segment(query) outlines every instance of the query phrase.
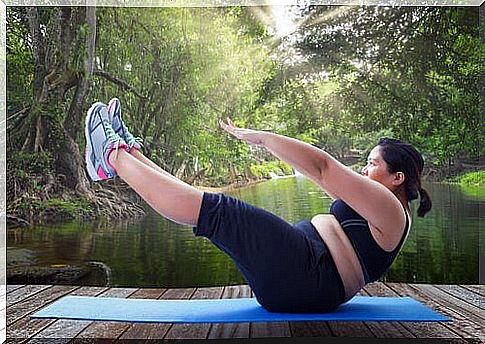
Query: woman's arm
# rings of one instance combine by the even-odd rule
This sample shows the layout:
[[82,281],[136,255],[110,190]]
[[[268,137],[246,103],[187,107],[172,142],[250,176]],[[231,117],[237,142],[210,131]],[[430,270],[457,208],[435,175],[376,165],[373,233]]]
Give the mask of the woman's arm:
[[316,183],[320,184],[322,174],[329,158],[329,154],[322,150],[309,144],[296,139],[268,132],[263,132],[261,145],[273,154],[273,155],[289,164],[301,173]]
[[325,163],[328,158],[329,154],[311,145],[295,139],[269,132],[259,131],[236,127],[228,117],[227,123],[219,121],[220,127],[236,137],[249,143],[265,147],[268,150],[275,156],[284,161],[313,181],[319,183]]
[[323,172],[331,156],[326,152],[307,143],[288,137],[268,132],[263,132],[262,145],[275,156],[287,163],[314,182],[329,196],[333,199],[340,198],[336,194],[331,192],[328,188],[323,186],[321,182]]
[[[392,230],[396,225],[396,220],[399,228],[403,228],[405,221],[405,215],[398,199],[393,195],[391,191],[381,184],[363,176],[353,171],[326,152],[311,145],[295,139],[272,133],[252,130],[251,129],[237,128],[228,118],[228,123],[220,122],[222,128],[236,137],[249,143],[264,146],[275,156],[289,164],[312,180],[333,197],[342,199],[377,228],[384,231],[388,228]],[[402,226],[398,225],[402,220]]]

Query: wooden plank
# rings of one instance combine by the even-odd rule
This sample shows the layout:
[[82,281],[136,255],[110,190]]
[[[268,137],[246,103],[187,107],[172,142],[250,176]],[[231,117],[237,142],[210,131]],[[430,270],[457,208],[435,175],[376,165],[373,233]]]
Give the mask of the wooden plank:
[[7,294],[11,292],[20,288],[24,287],[26,285],[8,285],[7,284],[6,289]]
[[[132,333],[127,331],[121,335],[120,339],[131,339],[131,337],[138,337],[132,339],[138,339],[143,336],[144,339],[163,339],[166,335],[169,330],[173,325],[169,323],[155,323],[153,324],[135,324],[138,325],[146,325],[144,326],[137,326],[138,329],[142,329],[144,332],[137,333],[134,329]],[[195,288],[182,288],[178,289],[168,289],[162,294],[161,299],[187,299],[191,297],[195,292]]]
[[99,297],[108,297],[123,298],[127,298],[138,290],[138,288],[121,288],[115,287],[117,288],[110,288],[105,291],[98,296]]
[[[12,338],[16,339],[16,342],[19,343],[32,337],[45,329],[56,321],[56,319],[36,319],[28,317],[24,317],[7,328],[7,338]],[[106,288],[101,288],[83,287],[73,291],[73,292],[68,295],[81,295],[94,296],[98,294]]]
[[420,291],[412,287],[408,284],[402,283],[385,283],[386,286],[401,296],[409,296],[452,319],[453,321],[451,324],[447,323],[413,322],[403,322],[403,326],[407,328],[415,335],[419,338],[427,338],[431,337],[436,338],[452,338],[465,337],[463,338],[477,337],[476,335],[477,331],[480,331],[480,327],[467,319],[462,315],[451,309],[442,305],[436,300],[431,299]]
[[50,285],[28,285],[18,289],[14,290],[8,294],[6,299],[7,301],[7,307],[19,302],[41,291],[51,287]]
[[480,309],[441,290],[432,285],[420,284],[410,284],[411,287],[421,291],[423,294],[449,308],[456,310],[460,313],[467,317],[472,321],[478,324],[481,324],[485,322],[485,317],[480,315]]
[[[330,337],[335,336],[331,329],[331,325],[334,322],[322,321],[313,321],[311,322],[290,322],[291,333],[293,337]],[[356,295],[366,295],[366,291],[359,291]],[[358,326],[364,326],[362,323]],[[363,331],[367,331],[364,328]]]
[[279,337],[291,337],[291,332],[289,322],[286,321],[282,322],[259,322],[251,323],[250,332],[250,338],[256,338]]
[[86,320],[77,320],[63,319],[59,319],[38,333],[33,336],[34,339],[47,339],[64,338],[69,340],[85,329],[92,321]]
[[[194,288],[177,288],[175,289],[169,289],[162,295],[161,299],[190,299],[191,296],[195,293],[196,289]],[[164,326],[160,328],[160,332],[157,337],[158,338],[164,338],[173,325],[172,323],[164,323],[159,325],[163,325]]]
[[315,321],[311,322],[290,322],[290,326],[292,337],[331,337],[332,335],[328,322],[322,321]]
[[333,321],[329,321],[328,323],[331,331],[334,336],[343,337],[374,337],[374,335],[370,329],[366,326],[364,322],[351,322]]
[[72,286],[54,286],[29,297],[24,300],[9,307],[7,307],[7,326],[9,326],[21,318],[34,312],[38,309],[43,307],[54,301],[59,298],[71,292],[80,287]]
[[[256,322],[254,323],[250,323],[250,338],[257,338],[278,337],[291,337],[291,331],[290,327],[289,322]],[[255,297],[254,292],[251,292],[252,297]]]
[[485,297],[485,285],[460,285],[460,286],[473,292],[483,297]]
[[[408,338],[412,338],[416,336],[409,330],[399,322],[364,322],[370,329],[376,337],[381,338],[402,338],[400,337]],[[363,288],[368,294],[370,296],[399,296],[399,295],[380,282],[376,282],[368,284]]]
[[196,290],[195,288],[176,288],[172,289],[169,289],[163,294],[162,299],[190,299],[190,298]]
[[437,288],[461,300],[481,309],[485,309],[484,297],[477,294],[469,290],[457,285],[433,285]]
[[110,288],[106,287],[96,287],[84,286],[80,288],[73,291],[68,295],[72,296],[98,296],[106,292]]
[[[329,321],[328,324],[331,332],[334,336],[343,337],[374,337],[373,333],[370,329],[364,322],[358,321],[353,322],[335,321]],[[365,290],[361,290],[356,294],[360,296],[364,296],[368,294]]]
[[[210,339],[233,338],[249,338],[250,323],[248,322],[246,323],[219,323],[213,324],[210,330],[208,337]],[[222,298],[246,298],[251,297],[251,291],[249,285],[240,285],[236,286],[226,286],[223,293]]]
[[[119,337],[131,324],[127,322],[109,321],[90,321],[90,323],[81,331],[74,337],[77,338],[108,339],[115,339]],[[107,297],[124,298],[129,297],[137,291],[137,288],[110,288],[98,296],[101,297]]]
[[129,298],[138,299],[156,299],[160,298],[161,295],[166,292],[166,289],[162,288],[140,288],[130,295]]
[[[133,323],[127,330],[123,332],[119,339],[124,340],[139,340],[143,339],[147,340],[152,339],[160,339],[164,337],[169,328],[169,325],[164,323]],[[157,299],[161,297],[166,291],[166,289],[145,289],[141,289],[131,297],[136,298]]]
[[7,339],[13,340],[17,343],[21,343],[30,338],[37,333],[41,331],[56,321],[56,319],[32,319],[29,317],[24,317],[12,325],[7,327]]
[[[206,339],[208,335],[211,325],[210,323],[182,324],[178,323],[173,325],[167,334],[164,339]],[[192,299],[219,299],[222,295],[223,291],[223,287],[213,287],[209,288],[198,288],[191,298]]]

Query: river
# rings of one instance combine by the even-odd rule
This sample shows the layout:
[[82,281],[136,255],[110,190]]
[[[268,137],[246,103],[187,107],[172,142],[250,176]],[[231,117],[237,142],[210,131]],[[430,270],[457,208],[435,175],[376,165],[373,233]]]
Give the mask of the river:
[[[110,286],[165,287],[191,287],[228,285],[245,283],[244,279],[230,259],[204,238],[194,238],[191,227],[174,224],[150,210],[145,218],[137,221],[118,223],[101,222],[91,223],[75,222],[59,225],[7,230],[7,267],[36,266],[53,266],[74,265],[91,262],[103,268],[106,276],[85,282],[91,285],[104,285],[107,279]],[[397,282],[468,284],[478,284],[478,278],[480,231],[483,227],[484,214],[479,211],[485,202],[484,190],[462,189],[459,185],[440,183],[425,183],[433,200],[433,210],[423,218],[414,217],[412,229],[402,250],[383,280]],[[293,223],[320,213],[327,213],[331,199],[303,176],[275,179],[229,192],[233,196],[273,212]],[[414,214],[417,204],[413,204]]]

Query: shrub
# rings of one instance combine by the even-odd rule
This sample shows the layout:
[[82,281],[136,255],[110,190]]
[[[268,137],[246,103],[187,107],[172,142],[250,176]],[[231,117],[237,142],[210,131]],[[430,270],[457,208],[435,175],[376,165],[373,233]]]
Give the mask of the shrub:
[[252,174],[259,178],[271,178],[272,174],[274,174],[278,176],[291,175],[293,174],[293,170],[291,166],[282,161],[268,161],[270,162],[265,162],[261,164],[256,165],[256,164],[251,165],[250,168]]

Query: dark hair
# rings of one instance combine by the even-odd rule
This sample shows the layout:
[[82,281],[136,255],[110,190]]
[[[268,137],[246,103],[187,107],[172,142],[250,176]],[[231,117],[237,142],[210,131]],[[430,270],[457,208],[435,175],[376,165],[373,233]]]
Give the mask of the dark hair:
[[423,217],[427,212],[431,210],[432,204],[431,199],[427,191],[422,188],[421,183],[421,176],[424,165],[424,161],[422,155],[411,145],[400,141],[400,140],[388,138],[381,138],[378,142],[383,160],[388,164],[388,172],[392,173],[399,172],[403,172],[405,176],[404,184],[406,195],[409,201],[415,200],[420,196],[420,204],[416,214],[420,217]]

